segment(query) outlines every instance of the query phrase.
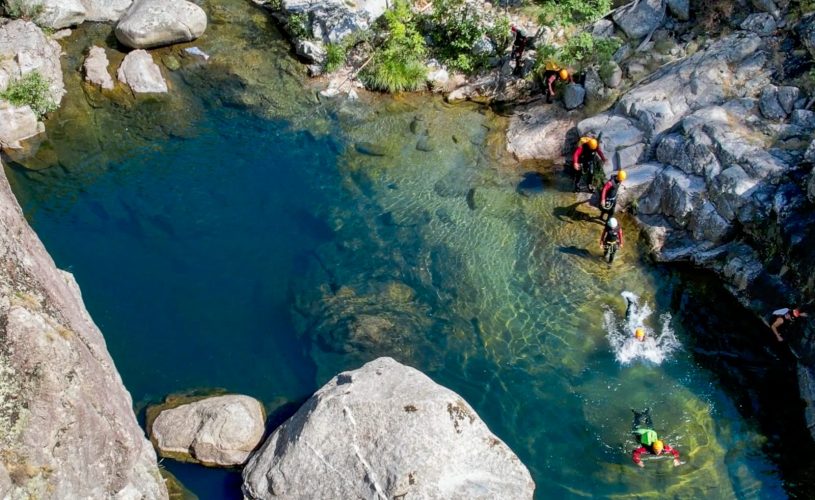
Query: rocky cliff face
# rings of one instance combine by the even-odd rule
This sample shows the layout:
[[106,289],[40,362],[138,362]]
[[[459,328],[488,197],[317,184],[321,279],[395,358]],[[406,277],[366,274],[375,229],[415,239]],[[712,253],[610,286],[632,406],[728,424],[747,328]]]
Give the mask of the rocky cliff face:
[[[815,285],[815,198],[806,196],[813,180],[815,117],[804,91],[788,84],[797,64],[811,64],[815,15],[797,19],[797,14],[781,9],[778,13],[750,12],[750,6],[740,5],[740,12],[728,20],[727,34],[707,41],[692,40],[686,46],[690,55],[663,66],[631,86],[610,111],[580,121],[575,128],[580,135],[601,135],[602,148],[611,160],[606,169],[627,169],[630,178],[619,199],[623,206],[636,202],[638,215],[654,256],[660,261],[689,261],[719,273],[724,283],[745,306],[764,318],[771,310],[810,301]],[[549,110],[525,109],[513,120],[508,139],[519,158],[542,151],[557,152],[564,138],[546,132],[558,130],[560,119]],[[799,379],[810,428],[815,432],[815,330],[809,324],[804,336],[788,335],[799,360]],[[547,122],[542,138],[531,139],[523,122],[541,123],[540,117],[555,117],[556,123]],[[776,342],[768,330],[766,342]]]
[[78,286],[70,274],[57,269],[40,241],[26,222],[0,166],[0,498],[83,498],[150,499],[167,497],[167,491],[157,468],[155,452],[136,422],[130,396],[124,387],[108,353],[102,335],[85,310]]

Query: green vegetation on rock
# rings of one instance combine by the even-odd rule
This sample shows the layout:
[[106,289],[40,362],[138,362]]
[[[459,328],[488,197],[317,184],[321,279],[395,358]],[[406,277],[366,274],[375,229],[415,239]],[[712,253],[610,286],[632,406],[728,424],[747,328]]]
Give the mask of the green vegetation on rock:
[[561,48],[550,45],[539,48],[535,69],[537,73],[542,73],[548,63],[553,62],[560,66],[566,66],[575,71],[582,71],[592,67],[608,72],[612,70],[611,61],[615,52],[620,46],[622,42],[617,38],[604,38],[596,37],[586,32],[581,32],[569,38]]
[[5,4],[5,11],[7,16],[14,19],[32,20],[38,16],[43,12],[44,8],[41,3],[29,4],[21,0],[8,0]]
[[332,44],[328,44],[326,47],[326,60],[324,69],[326,73],[330,73],[340,68],[346,62],[346,49],[342,45]]
[[47,113],[56,110],[58,106],[49,95],[49,83],[38,71],[33,71],[23,76],[19,79],[10,83],[6,90],[0,93],[0,98],[7,100],[16,106],[22,106],[26,105],[30,106],[37,116],[41,117]]
[[611,8],[612,4],[612,0],[537,0],[532,8],[533,12],[537,15],[538,21],[542,26],[559,27],[565,27],[592,22],[598,19],[607,13]]
[[390,92],[412,91],[422,88],[425,84],[427,71],[423,60],[427,51],[424,39],[418,30],[416,18],[405,0],[397,0],[381,19],[384,24],[380,27],[387,35],[385,41],[375,49],[371,64],[359,75],[368,88]]

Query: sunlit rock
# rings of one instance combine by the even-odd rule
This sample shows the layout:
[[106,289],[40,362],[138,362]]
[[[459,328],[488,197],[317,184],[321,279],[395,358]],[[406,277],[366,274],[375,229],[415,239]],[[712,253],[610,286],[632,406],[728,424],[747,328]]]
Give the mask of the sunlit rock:
[[89,53],[83,65],[86,81],[99,86],[104,89],[110,90],[114,88],[114,82],[108,71],[108,61],[107,56],[103,48],[95,46],[89,50]]
[[161,411],[152,422],[150,429],[150,437],[161,456],[216,466],[227,466],[242,465],[248,458],[250,453],[259,445],[265,431],[265,416],[263,406],[253,398],[241,395],[223,395],[204,399]]
[[412,497],[434,499],[463,498],[532,499],[535,486],[527,469],[510,449],[488,429],[471,407],[457,394],[437,384],[420,372],[388,358],[379,358],[358,369],[337,375],[309,399],[296,414],[274,432],[245,466],[243,492],[248,499],[294,498],[387,498]]
[[205,12],[195,4],[184,0],[136,0],[133,5],[121,19],[117,25],[115,31],[116,38],[123,44],[132,48],[149,48],[194,40],[203,34],[207,26],[207,17]]
[[132,89],[134,93],[165,93],[169,90],[159,68],[153,60],[151,55],[146,50],[136,50],[131,52],[125,57],[120,66],[117,73],[119,81],[127,85]]

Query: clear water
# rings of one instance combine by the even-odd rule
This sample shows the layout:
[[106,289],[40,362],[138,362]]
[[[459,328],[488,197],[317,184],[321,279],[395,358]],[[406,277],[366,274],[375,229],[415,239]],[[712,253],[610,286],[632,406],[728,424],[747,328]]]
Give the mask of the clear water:
[[[770,498],[805,493],[811,458],[782,446],[789,437],[805,435],[790,369],[760,345],[770,337],[752,320],[724,315],[719,306],[735,307],[712,282],[645,263],[632,236],[612,267],[602,262],[598,242],[601,225],[591,219],[592,209],[576,202],[568,178],[518,165],[503,155],[503,118],[477,107],[448,105],[428,97],[387,99],[361,103],[318,103],[305,91],[280,91],[281,86],[301,85],[296,73],[285,71],[286,50],[258,12],[239,2],[224,2],[218,14],[232,22],[215,23],[200,46],[213,55],[213,65],[203,70],[192,65],[170,76],[179,98],[94,108],[73,82],[77,104],[51,120],[49,138],[35,158],[6,169],[26,214],[59,266],[73,272],[138,410],[172,393],[219,388],[260,398],[271,412],[271,426],[290,415],[301,401],[336,373],[384,354],[416,367],[461,394],[531,470],[539,498],[673,496],[677,498]],[[619,363],[606,337],[604,310],[622,318],[624,289],[634,293],[662,315],[682,346],[660,363]],[[658,431],[681,452],[685,464],[675,470],[667,460],[654,460],[642,471],[631,464],[630,409],[651,407]],[[162,462],[199,498],[240,497],[237,473],[166,461]],[[234,49],[251,34],[246,56]],[[623,226],[630,236],[636,231],[626,219]],[[86,154],[73,137],[84,137]]]

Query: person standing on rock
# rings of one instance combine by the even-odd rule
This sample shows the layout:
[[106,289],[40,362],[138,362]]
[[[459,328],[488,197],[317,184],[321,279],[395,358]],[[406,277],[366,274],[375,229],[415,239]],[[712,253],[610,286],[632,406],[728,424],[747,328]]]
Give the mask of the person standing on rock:
[[600,220],[607,220],[614,216],[616,207],[618,191],[622,183],[627,177],[627,173],[623,170],[620,170],[608,180],[603,187],[600,196],[599,206],[600,210]]
[[800,317],[808,317],[807,313],[803,312],[797,307],[793,306],[793,307],[779,309],[772,312],[771,319],[769,323],[772,331],[779,342],[785,341],[778,329],[786,323],[788,326],[784,329],[788,328],[796,322]]
[[551,103],[556,93],[554,87],[555,82],[559,79],[564,82],[574,83],[572,76],[568,70],[560,67],[556,64],[551,62],[545,64],[545,69],[542,76],[546,93],[547,103]]
[[599,161],[606,162],[606,158],[599,147],[599,143],[597,139],[592,137],[581,137],[577,147],[572,156],[574,173],[574,192],[580,192],[581,180],[585,180],[585,185],[589,192],[594,191],[594,182],[595,170],[603,168]]
[[523,28],[512,25],[511,30],[515,36],[511,55],[511,59],[515,59],[515,67],[513,73],[516,76],[522,76],[523,72],[523,63],[522,58],[527,44],[531,39]]
[[642,454],[647,453],[660,456],[663,452],[673,454],[673,465],[678,467],[681,463],[679,459],[680,455],[678,451],[673,448],[659,439],[657,434],[653,429],[653,423],[650,414],[650,409],[646,408],[643,412],[638,412],[632,409],[634,416],[632,427],[633,434],[640,446],[632,452],[632,458],[635,464],[641,468],[645,466],[641,458]]

